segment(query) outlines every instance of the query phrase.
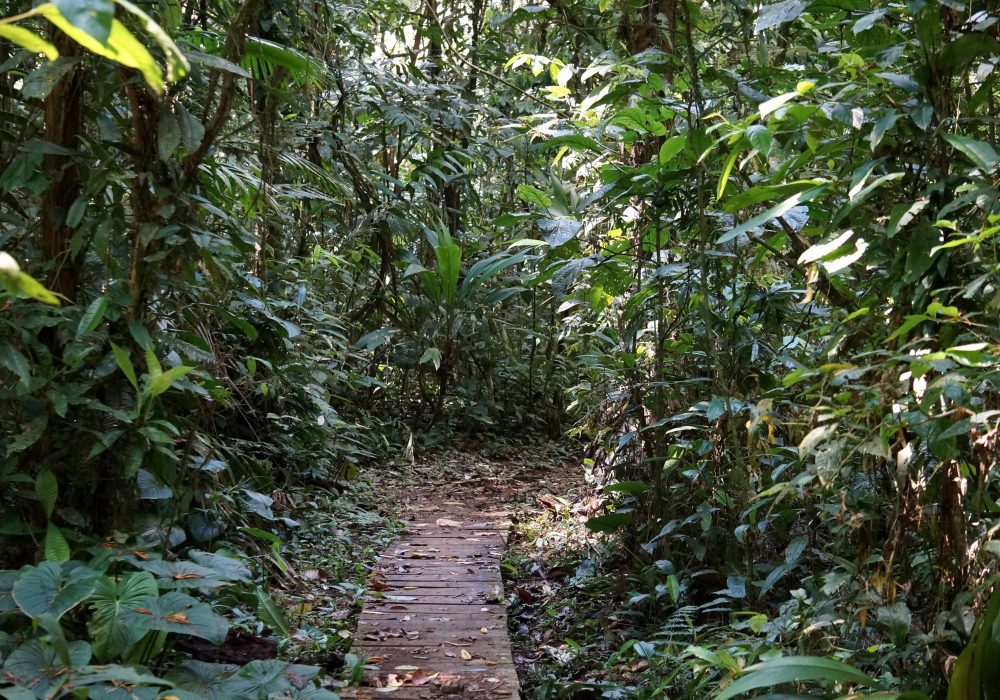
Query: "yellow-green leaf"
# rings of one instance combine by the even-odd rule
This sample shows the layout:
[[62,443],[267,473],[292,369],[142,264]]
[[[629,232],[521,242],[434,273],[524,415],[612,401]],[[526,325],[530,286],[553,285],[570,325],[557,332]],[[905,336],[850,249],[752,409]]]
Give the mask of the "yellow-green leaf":
[[55,46],[33,32],[18,26],[6,24],[0,24],[0,37],[6,38],[13,43],[35,53],[42,53],[50,60],[58,59],[59,53]]
[[47,3],[38,7],[37,11],[68,36],[90,52],[117,62],[127,67],[133,68],[139,71],[150,88],[155,92],[162,92],[164,85],[163,77],[159,67],[150,53],[119,20],[113,19],[107,41],[102,43],[66,20],[53,3]]
[[173,82],[189,73],[190,65],[187,59],[167,33],[145,12],[127,0],[116,0],[117,4],[141,20],[143,28],[158,45],[166,56],[167,81]]

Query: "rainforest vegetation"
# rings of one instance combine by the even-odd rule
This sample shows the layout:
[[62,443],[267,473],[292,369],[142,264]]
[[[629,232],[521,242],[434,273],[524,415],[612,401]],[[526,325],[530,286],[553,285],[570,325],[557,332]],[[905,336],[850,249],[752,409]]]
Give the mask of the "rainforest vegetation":
[[[304,624],[305,604],[282,593],[321,543],[337,594],[355,606],[365,585],[365,563],[392,527],[392,476],[460,445],[523,459],[556,451],[580,476],[581,489],[552,495],[548,528],[566,527],[557,558],[563,578],[507,591],[512,607],[535,606],[511,634],[547,633],[521,680],[526,697],[695,698],[774,697],[1000,699],[1000,472],[996,471],[1000,417],[1000,12],[985,0],[172,0],[8,0],[0,25],[0,698],[334,698],[365,660],[303,653],[303,643],[338,654],[350,648],[349,611]],[[204,649],[247,637],[278,652],[236,665],[204,660]],[[528,568],[513,554],[504,566],[514,585]]]

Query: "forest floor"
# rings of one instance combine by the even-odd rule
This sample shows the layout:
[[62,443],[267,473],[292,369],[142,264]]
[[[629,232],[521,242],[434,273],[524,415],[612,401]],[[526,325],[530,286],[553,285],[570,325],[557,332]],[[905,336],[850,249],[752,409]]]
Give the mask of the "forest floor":
[[364,658],[345,651],[365,645],[355,638],[364,600],[383,585],[377,558],[389,544],[406,536],[406,521],[426,520],[429,504],[451,503],[465,513],[502,511],[509,517],[511,532],[500,562],[514,662],[525,697],[541,686],[562,686],[589,672],[607,657],[601,625],[607,623],[607,605],[584,591],[595,578],[602,545],[598,536],[586,529],[584,522],[602,508],[588,483],[577,444],[542,442],[528,444],[495,442],[483,445],[466,443],[460,447],[397,462],[345,485],[341,493],[319,491],[298,499],[290,514],[303,525],[285,555],[288,567],[279,596],[294,631],[290,645],[281,654],[287,658],[324,665],[348,682],[360,683],[365,673]]

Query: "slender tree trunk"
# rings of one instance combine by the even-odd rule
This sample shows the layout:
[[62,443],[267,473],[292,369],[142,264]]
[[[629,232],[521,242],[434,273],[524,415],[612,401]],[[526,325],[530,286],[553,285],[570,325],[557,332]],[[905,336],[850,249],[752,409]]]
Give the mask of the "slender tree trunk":
[[[79,259],[70,251],[73,231],[65,222],[70,208],[81,194],[80,170],[75,156],[52,153],[44,155],[43,169],[51,181],[43,196],[41,228],[42,234],[42,255],[52,266],[49,281],[50,288],[72,301],[76,301],[79,282]],[[63,149],[76,151],[83,124],[83,69],[78,63],[53,87],[44,104],[45,121],[44,136],[48,142]],[[61,32],[54,30],[52,38],[61,55],[70,58],[78,54],[78,45]]]

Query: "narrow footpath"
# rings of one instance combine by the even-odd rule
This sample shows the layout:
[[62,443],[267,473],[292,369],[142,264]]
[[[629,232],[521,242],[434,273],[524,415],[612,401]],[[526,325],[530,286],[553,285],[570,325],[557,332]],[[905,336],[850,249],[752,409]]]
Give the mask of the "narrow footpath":
[[510,526],[508,512],[492,506],[487,498],[461,490],[447,494],[431,492],[409,507],[408,535],[386,548],[369,582],[352,652],[367,659],[364,686],[342,689],[342,698],[369,698],[391,696],[401,698],[519,698],[519,687],[507,631],[507,614],[500,566]]

